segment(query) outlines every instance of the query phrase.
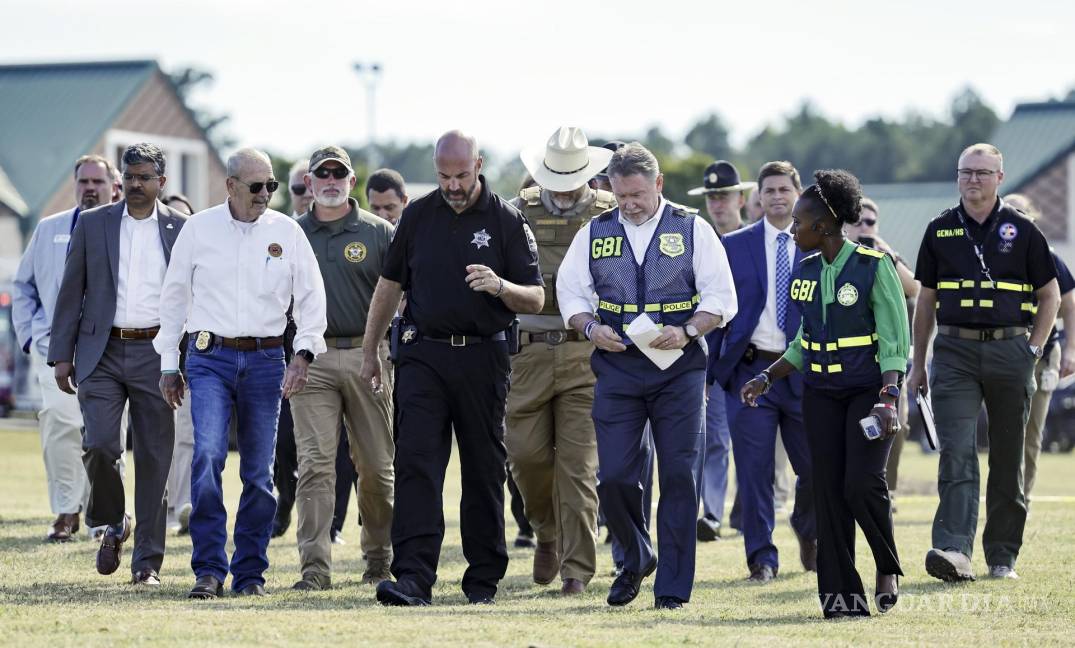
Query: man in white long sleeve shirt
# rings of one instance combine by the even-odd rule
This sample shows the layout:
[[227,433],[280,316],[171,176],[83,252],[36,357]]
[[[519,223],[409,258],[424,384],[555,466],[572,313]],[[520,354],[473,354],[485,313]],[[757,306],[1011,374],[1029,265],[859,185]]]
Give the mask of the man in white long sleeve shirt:
[[[194,428],[190,530],[193,545],[192,568],[197,579],[190,598],[214,598],[223,594],[223,582],[230,570],[235,594],[263,596],[267,546],[277,503],[272,492],[272,468],[281,396],[287,398],[305,386],[308,364],[326,348],[323,336],[327,324],[325,290],[314,253],[299,226],[290,217],[267,208],[272,194],[278,187],[268,156],[254,149],[240,149],[228,159],[228,201],[192,216],[176,244],[161,294],[161,329],[153,344],[161,356],[161,393],[174,408],[182,401],[185,380],[179,372],[179,344],[185,330],[189,335],[185,372],[190,382]],[[228,426],[233,407],[237,413],[240,468],[243,490],[235,522],[234,553],[229,564],[226,552],[227,518],[221,487],[221,476],[228,449]],[[295,357],[285,370],[283,339],[287,309],[293,297],[297,330],[294,342]]]
[[[693,587],[699,478],[706,355],[701,336],[731,319],[738,311],[735,291],[724,250],[712,228],[687,209],[667,202],[660,193],[663,185],[656,158],[638,143],[631,143],[614,153],[607,172],[619,207],[592,220],[577,233],[558,272],[557,298],[564,321],[597,346],[590,362],[596,376],[593,411],[600,465],[598,491],[610,530],[625,546],[624,564],[608,595],[609,605],[625,605],[637,597],[641,581],[657,568],[654,596],[657,609],[676,609],[688,600]],[[641,479],[651,451],[641,440],[647,419],[652,422],[653,445],[660,465],[660,496],[657,521],[660,567],[646,528]],[[625,333],[631,322],[644,313],[663,329],[648,345],[654,349],[683,351],[677,360],[662,371]]]

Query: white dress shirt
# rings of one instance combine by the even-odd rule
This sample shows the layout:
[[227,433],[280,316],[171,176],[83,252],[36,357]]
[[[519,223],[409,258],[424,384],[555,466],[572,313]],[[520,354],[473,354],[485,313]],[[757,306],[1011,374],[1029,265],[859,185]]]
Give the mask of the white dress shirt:
[[142,219],[136,219],[129,214],[128,208],[125,204],[120,227],[116,308],[113,326],[121,328],[150,328],[159,324],[159,311],[161,288],[167,267],[159,226],[157,209],[155,204],[152,214]]
[[789,273],[794,271],[795,247],[790,231],[791,223],[784,230],[779,230],[765,218],[764,225],[765,256],[767,279],[766,303],[750,341],[760,350],[772,352],[783,353],[787,347],[787,340],[784,332],[778,324],[776,301],[776,256],[778,249],[777,235],[782,232],[789,234],[785,244],[788,256]]
[[[721,316],[721,327],[735,316],[738,306],[733,279],[724,248],[712,227],[700,217],[694,218],[692,267],[694,271],[696,288],[700,298],[697,310]],[[586,223],[576,234],[557,273],[557,299],[565,325],[573,315],[581,313],[594,313],[598,302],[590,269],[590,224]],[[623,225],[637,264],[641,266],[667,204],[662,195],[655,216],[640,225],[635,225],[618,213],[619,222]]]
[[325,289],[316,258],[305,235],[297,223],[285,214],[269,209],[249,226],[234,220],[227,201],[190,217],[177,238],[165,278],[160,301],[160,330],[154,341],[164,371],[177,370],[179,357],[178,344],[184,331],[208,331],[225,338],[282,336],[286,326],[286,312],[294,296],[293,316],[297,327],[294,350],[308,350],[316,355],[327,350],[323,335],[327,326]]

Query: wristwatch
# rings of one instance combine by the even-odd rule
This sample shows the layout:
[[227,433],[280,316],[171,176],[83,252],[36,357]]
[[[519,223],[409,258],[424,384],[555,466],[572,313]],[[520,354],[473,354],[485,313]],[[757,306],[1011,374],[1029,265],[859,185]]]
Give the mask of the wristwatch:
[[295,355],[299,356],[305,359],[307,362],[312,364],[315,358],[314,354],[310,351],[306,349],[303,349],[296,352]]
[[689,323],[685,325],[684,330],[690,342],[691,341],[695,341],[699,336],[700,338],[700,333],[696,327],[692,324]]
[[894,400],[898,400],[900,395],[900,389],[897,385],[893,384],[890,384],[883,386],[879,393],[879,399],[888,396]]
[[1031,352],[1037,359],[1042,359],[1044,351],[1042,347],[1036,345],[1028,344],[1028,347]]

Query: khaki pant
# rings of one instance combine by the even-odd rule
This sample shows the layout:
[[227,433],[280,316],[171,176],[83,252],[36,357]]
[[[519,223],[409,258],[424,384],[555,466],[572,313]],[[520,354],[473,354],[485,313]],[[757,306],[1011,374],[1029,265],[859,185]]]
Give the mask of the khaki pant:
[[184,506],[191,503],[191,479],[194,441],[190,394],[188,393],[175,413],[175,435],[172,458],[167,487],[168,516],[166,522],[169,527],[179,527],[178,513]]
[[45,359],[35,352],[31,360],[41,389],[42,407],[38,415],[42,448],[47,481],[50,506],[54,514],[65,514],[80,513],[88,499],[88,480],[82,460],[82,433],[83,419],[77,396],[63,393],[56,384],[53,368],[48,366]]
[[[290,399],[294,422],[298,467],[296,498],[298,517],[297,536],[302,574],[328,579],[331,572],[331,546],[330,529],[334,511],[336,470],[335,465],[341,416],[346,427],[353,460],[358,473],[358,508],[362,520],[361,547],[369,562],[390,560],[394,473],[394,442],[392,434],[392,391],[391,372],[383,369],[384,390],[376,395],[359,379],[362,363],[362,348],[342,349],[330,348],[309,367],[308,382],[304,389]],[[386,358],[386,345],[382,343],[382,360]]]
[[551,347],[543,343],[528,344],[512,361],[512,383],[507,402],[505,442],[512,473],[523,499],[526,514],[539,542],[556,542],[561,561],[560,578],[574,578],[588,584],[596,569],[596,531],[598,502],[596,487],[597,454],[595,434],[591,412],[595,379],[588,362],[593,348],[590,343],[579,341]]
[[[1024,494],[1028,501],[1036,478],[1037,461],[1041,452],[1043,431],[1054,389],[1042,390],[1042,375],[1048,371],[1058,374],[1061,358],[1060,344],[1055,344],[1048,354],[1036,362],[1034,375],[1035,381],[1038,388],[1031,399],[1030,412],[1025,432],[1024,451]],[[1057,383],[1054,378],[1052,387]]]

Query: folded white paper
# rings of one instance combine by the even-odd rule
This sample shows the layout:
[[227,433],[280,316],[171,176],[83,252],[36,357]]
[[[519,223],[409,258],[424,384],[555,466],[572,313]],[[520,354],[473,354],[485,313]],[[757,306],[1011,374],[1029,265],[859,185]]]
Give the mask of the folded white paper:
[[664,370],[671,366],[684,353],[679,349],[666,350],[649,347],[650,342],[661,335],[660,330],[646,314],[641,314],[626,328],[626,333],[631,340],[659,369]]

